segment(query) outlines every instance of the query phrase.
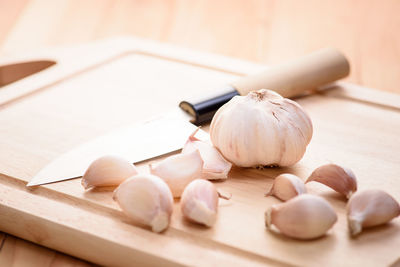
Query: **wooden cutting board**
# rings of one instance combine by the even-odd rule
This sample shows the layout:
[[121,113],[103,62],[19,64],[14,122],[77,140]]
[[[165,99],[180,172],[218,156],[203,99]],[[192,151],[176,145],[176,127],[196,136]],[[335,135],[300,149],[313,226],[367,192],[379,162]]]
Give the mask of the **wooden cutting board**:
[[[305,180],[315,167],[332,162],[351,168],[357,176],[360,190],[371,188],[383,189],[400,201],[400,141],[400,96],[381,92],[345,83],[339,83],[319,93],[297,99],[310,115],[314,125],[314,136],[303,159],[293,167],[258,170],[233,168],[227,181],[214,183],[220,190],[232,194],[231,201],[221,201],[216,225],[209,229],[189,223],[182,219],[178,202],[175,203],[171,226],[161,235],[131,224],[112,199],[112,188],[84,191],[79,179],[33,188],[25,187],[26,183],[43,167],[57,156],[86,141],[119,127],[165,111],[176,106],[180,100],[196,95],[203,95],[219,85],[231,81],[239,76],[260,71],[265,67],[251,63],[135,39],[122,38],[82,46],[57,49],[11,59],[5,59],[0,63],[37,58],[49,58],[57,61],[57,66],[0,89],[0,230],[51,248],[103,265],[160,265],[167,266],[190,265],[254,266],[267,265],[336,266],[380,266],[394,264],[400,260],[400,220],[396,219],[387,225],[367,230],[356,238],[349,238],[345,214],[346,199],[321,184],[306,184],[310,193],[322,196],[330,202],[338,213],[338,221],[325,237],[310,241],[298,241],[266,230],[264,223],[264,211],[271,205],[281,201],[264,195],[277,175],[284,172],[294,173]],[[141,170],[147,171],[147,162],[139,166]]]

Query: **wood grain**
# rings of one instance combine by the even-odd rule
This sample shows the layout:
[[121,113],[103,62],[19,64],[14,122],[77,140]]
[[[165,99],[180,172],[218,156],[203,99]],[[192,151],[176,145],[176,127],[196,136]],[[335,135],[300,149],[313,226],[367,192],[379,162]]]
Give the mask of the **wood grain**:
[[[132,35],[175,44],[191,48],[230,56],[261,63],[277,63],[328,45],[339,48],[350,58],[353,72],[348,80],[366,86],[382,90],[400,93],[399,85],[400,81],[400,36],[397,32],[400,27],[400,2],[395,0],[339,1],[330,0],[326,1],[311,0],[298,2],[286,0],[234,1],[215,1],[211,0],[197,1],[151,0],[147,1],[111,0],[90,1],[66,0],[53,1],[49,0],[0,0],[0,57],[52,46],[77,43],[120,35]],[[34,262],[36,255],[41,255],[43,248],[26,260]],[[16,241],[15,246],[20,246]]]
[[[308,188],[311,193],[324,196],[334,207],[340,219],[326,237],[309,242],[293,240],[265,230],[262,214],[267,207],[279,201],[263,196],[271,185],[273,177],[283,172],[291,172],[304,179],[317,167],[328,162],[333,162],[350,167],[358,176],[360,190],[371,188],[384,189],[398,199],[399,181],[392,178],[398,176],[400,157],[392,152],[400,149],[397,138],[400,134],[399,108],[384,104],[384,100],[399,99],[399,95],[383,95],[381,104],[369,103],[364,95],[360,100],[352,94],[353,88],[343,83],[332,89],[341,93],[328,92],[297,99],[310,115],[314,125],[315,134],[304,158],[293,167],[258,170],[234,168],[227,181],[215,184],[219,189],[232,194],[232,199],[221,206],[216,226],[208,230],[189,223],[182,219],[178,202],[175,203],[171,226],[165,233],[158,235],[129,223],[112,199],[112,190],[83,190],[78,179],[30,189],[24,185],[35,173],[58,155],[83,142],[110,130],[176,106],[178,100],[199,92],[204,93],[210,86],[223,83],[262,66],[205,54],[193,53],[172,47],[146,43],[137,52],[133,43],[128,42],[125,53],[115,59],[71,76],[59,83],[52,83],[45,89],[7,105],[0,114],[0,144],[3,149],[0,153],[0,219],[2,230],[35,242],[99,264],[142,265],[192,265],[195,258],[203,259],[199,264],[212,264],[216,257],[221,264],[244,266],[275,265],[332,266],[348,264],[358,266],[390,265],[398,259],[397,250],[387,249],[399,247],[399,221],[395,220],[388,225],[366,231],[355,240],[348,237],[344,199],[325,187],[310,184]],[[117,46],[108,43],[100,55],[114,55]],[[369,257],[351,257],[368,252]],[[147,170],[146,162],[138,166],[143,170]],[[91,51],[100,51],[91,47],[85,47]],[[165,91],[165,84],[169,85],[169,91]],[[149,103],[155,105],[150,110]]]
[[11,266],[15,267],[20,266],[61,266],[70,267],[74,266],[78,267],[79,266],[83,267],[91,265],[83,261],[61,253],[56,252],[27,241],[8,235],[2,234],[4,235],[0,252],[0,266]]

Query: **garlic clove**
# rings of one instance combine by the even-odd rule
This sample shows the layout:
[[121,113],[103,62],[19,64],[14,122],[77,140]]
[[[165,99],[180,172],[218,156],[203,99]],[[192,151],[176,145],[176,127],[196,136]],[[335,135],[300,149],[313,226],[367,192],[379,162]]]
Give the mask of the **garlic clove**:
[[209,227],[213,226],[216,220],[217,216],[218,200],[219,196],[215,187],[212,183],[206,180],[202,179],[196,179],[187,185],[183,193],[180,201],[182,213],[185,217],[191,221],[199,223],[205,225]]
[[337,220],[337,216],[331,205],[321,197],[307,194],[302,194],[283,203],[271,206],[265,213],[265,219],[266,227],[270,230],[273,224],[282,234],[290,237],[300,239],[314,239],[323,236],[334,224]]
[[153,165],[150,165],[150,172],[155,175],[163,179],[169,186],[174,197],[180,197],[186,185],[190,183],[193,179],[201,178],[202,172],[203,161],[198,150],[192,151],[194,152],[183,154],[179,154],[168,157],[161,161]]
[[357,189],[357,182],[356,178],[354,174],[350,169],[344,168],[335,164],[329,164],[318,167],[320,168],[315,169],[307,180],[306,183],[313,181],[321,183],[346,196],[348,200]]
[[102,186],[114,186],[118,185],[126,179],[138,173],[138,172],[135,166],[124,159],[119,157],[113,156],[103,156],[92,162],[84,174],[81,181],[82,186],[86,189],[91,187]]
[[226,179],[229,172],[232,166],[232,164],[225,159],[213,145],[204,141],[199,140],[195,136],[199,128],[188,138],[186,143],[183,148],[182,153],[190,153],[197,149],[200,153],[201,157],[204,162],[202,172],[203,173],[202,178],[207,179]]
[[276,177],[272,186],[270,190],[266,195],[267,196],[274,196],[283,201],[286,201],[298,195],[306,193],[306,189],[303,181],[298,177],[292,174],[285,173],[280,175]]
[[346,207],[349,230],[351,235],[354,236],[362,232],[363,227],[364,228],[376,226],[387,223],[394,218],[400,215],[400,205],[394,198],[387,193],[381,190],[371,189],[373,190],[367,190],[355,193],[350,199]]
[[172,194],[167,184],[159,177],[149,174],[138,174],[124,181],[114,192],[114,200],[116,200],[122,210],[133,222],[151,227],[152,231],[157,232],[161,232],[168,227],[173,209],[173,199]]

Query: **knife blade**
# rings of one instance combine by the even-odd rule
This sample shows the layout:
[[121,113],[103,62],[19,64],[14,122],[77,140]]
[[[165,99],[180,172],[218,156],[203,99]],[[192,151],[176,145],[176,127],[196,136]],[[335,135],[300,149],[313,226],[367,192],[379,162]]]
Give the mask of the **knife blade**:
[[0,66],[0,87],[7,85],[29,76],[39,72],[48,68],[56,64],[56,62],[51,60],[37,60],[33,61],[30,61],[11,64]]
[[[91,162],[104,155],[115,155],[123,157],[134,163],[160,156],[181,149],[188,137],[198,127],[194,126],[210,121],[217,109],[236,95],[245,95],[252,90],[257,90],[263,88],[273,89],[285,97],[292,97],[303,93],[308,90],[333,82],[348,75],[349,71],[349,64],[346,58],[338,51],[334,49],[323,49],[293,61],[271,68],[264,72],[242,78],[233,83],[218,90],[212,95],[199,100],[183,101],[179,104],[181,110],[176,109],[172,112],[151,119],[138,124],[129,126],[97,138],[74,149],[62,155],[43,168],[26,186],[32,186],[56,182],[73,178],[81,177]],[[204,139],[208,137],[207,133],[199,130],[197,137]]]
[[[193,124],[189,122],[190,116],[178,108],[169,112],[135,124],[124,127],[94,139],[60,156],[54,160],[38,173],[34,177],[26,186],[32,186],[81,177],[91,162],[103,155],[113,155],[129,159],[132,163],[136,163],[162,155],[176,151],[182,148],[186,139],[198,128]],[[208,140],[208,134],[200,129],[196,134],[197,139]],[[167,133],[173,133],[172,135]]]

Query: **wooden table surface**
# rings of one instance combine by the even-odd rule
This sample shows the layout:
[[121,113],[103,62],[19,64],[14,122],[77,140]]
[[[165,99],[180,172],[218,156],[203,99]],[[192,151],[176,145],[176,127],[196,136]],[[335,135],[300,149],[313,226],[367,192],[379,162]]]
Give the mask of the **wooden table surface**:
[[[84,0],[0,0],[0,56],[11,55],[51,46],[79,43],[123,35],[129,35],[146,38],[195,49],[267,64],[272,64],[289,59],[326,46],[337,47],[345,53],[351,62],[352,71],[348,81],[385,91],[400,93],[400,0],[331,0],[327,1],[311,0],[301,1],[279,0],[271,1],[253,0],[205,0],[201,1],[169,0]],[[45,248],[4,233],[0,233],[0,266],[85,266],[90,264],[75,258]]]

